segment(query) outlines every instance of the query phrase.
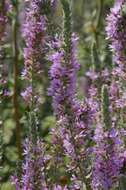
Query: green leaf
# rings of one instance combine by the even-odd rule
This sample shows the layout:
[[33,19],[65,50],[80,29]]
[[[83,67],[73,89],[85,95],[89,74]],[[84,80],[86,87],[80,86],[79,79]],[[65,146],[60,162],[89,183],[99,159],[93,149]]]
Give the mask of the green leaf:
[[11,0],[13,6],[16,6],[17,2],[17,0]]
[[125,175],[121,175],[120,178],[119,186],[119,190],[125,190],[126,188],[126,176]]

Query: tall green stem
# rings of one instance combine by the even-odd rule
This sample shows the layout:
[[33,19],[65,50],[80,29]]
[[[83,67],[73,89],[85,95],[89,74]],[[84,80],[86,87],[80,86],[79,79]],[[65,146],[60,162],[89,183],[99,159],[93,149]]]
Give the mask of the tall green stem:
[[[100,75],[101,71],[101,67],[102,67],[100,58],[99,53],[100,53],[99,49],[100,51],[99,39],[99,35],[101,26],[101,22],[102,14],[103,10],[104,0],[98,0],[98,12],[96,20],[95,27],[94,37],[93,41],[91,45],[91,54],[92,66],[95,72],[98,72]],[[99,81],[100,80],[96,81],[96,83],[98,90],[99,97],[100,99],[101,91],[102,81],[103,80]]]
[[[3,163],[3,128],[2,121],[0,121],[0,185],[1,183],[2,177]],[[1,184],[0,187],[1,189]]]
[[[94,58],[93,59],[94,61],[97,53],[98,54],[99,45],[99,37],[98,39],[99,34],[99,30],[101,23],[102,14],[103,10],[104,0],[98,0],[98,12],[96,20],[95,29],[94,35],[94,39],[92,43],[92,47],[91,50],[94,51],[95,50],[94,54],[95,54]],[[96,64],[96,68],[97,70],[97,66]],[[97,57],[99,56],[97,54]],[[93,56],[93,53],[92,54]]]
[[95,40],[98,48],[99,44],[98,36],[99,34],[99,28],[101,24],[102,13],[103,11],[104,0],[98,0],[98,12],[96,21],[96,25],[95,28],[96,28],[95,32],[94,36],[95,34]]
[[19,110],[18,93],[18,73],[19,75],[18,70],[19,57],[18,44],[18,0],[15,4],[14,8],[15,10],[15,17],[13,21],[13,67],[14,81],[13,94],[13,98],[14,114],[14,119],[16,126],[16,143],[18,151],[19,158],[21,158],[22,153],[21,148],[21,130],[20,123]]

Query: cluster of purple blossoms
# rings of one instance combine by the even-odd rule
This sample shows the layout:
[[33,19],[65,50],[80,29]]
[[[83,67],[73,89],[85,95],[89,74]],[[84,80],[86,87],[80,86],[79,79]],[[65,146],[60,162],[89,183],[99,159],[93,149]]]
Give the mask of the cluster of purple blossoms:
[[109,85],[111,86],[106,88],[109,88],[109,93],[110,105],[108,105],[108,110],[111,111],[110,117],[113,116],[112,126],[106,126],[109,128],[105,130],[105,125],[102,121],[102,112],[101,107],[106,105],[102,105],[102,101],[100,100],[102,95],[99,96],[98,93],[97,84],[97,80],[100,79],[104,84],[109,82],[110,83],[110,75],[111,73],[106,70],[104,70],[100,72],[95,72],[92,70],[89,71],[91,72],[87,72],[87,76],[90,78],[91,82],[89,93],[90,96],[87,98],[88,102],[90,98],[93,106],[93,102],[97,105],[97,109],[95,115],[94,119],[93,117],[95,128],[94,134],[92,137],[94,144],[91,151],[92,153],[92,171],[91,169],[92,174],[92,178],[91,187],[93,190],[97,190],[101,189],[108,190],[114,187],[118,186],[119,177],[121,168],[122,168],[123,162],[122,158],[121,158],[123,150],[119,135],[119,130],[113,127],[116,127],[116,121],[113,119],[117,116],[113,115],[113,114],[115,110],[114,109],[116,99],[117,101],[117,97],[118,85],[116,89],[113,83]]
[[[116,0],[114,6],[111,10],[111,12],[109,16],[108,14],[107,21],[107,28],[106,26],[107,37],[109,40],[111,44],[110,47],[113,53],[113,58],[114,66],[112,70],[112,76],[113,80],[111,84],[110,91],[110,96],[112,104],[111,105],[111,110],[119,115],[120,110],[124,110],[126,106],[126,102],[125,89],[124,84],[126,79],[125,75],[126,69],[125,65],[126,61],[126,56],[125,52],[126,46],[126,29],[125,25],[126,21],[126,13],[125,9],[126,5],[126,1],[124,0]],[[121,111],[122,113],[123,116],[123,111]]]
[[[49,95],[53,97],[52,101],[54,102],[52,103],[55,115],[59,118],[68,114],[69,116],[69,111],[72,111],[73,108],[73,113],[75,113],[75,115],[80,115],[84,112],[87,112],[88,108],[91,109],[92,113],[96,111],[97,107],[95,103],[94,107],[90,105],[94,102],[90,102],[91,98],[90,101],[85,99],[85,102],[80,103],[76,98],[76,81],[77,71],[79,70],[80,66],[77,61],[76,54],[76,46],[77,38],[74,33],[71,38],[71,52],[70,52],[68,64],[65,61],[65,52],[62,47],[59,47],[60,46],[62,46],[62,42],[58,43],[58,48],[58,50],[49,56],[49,60],[53,63],[49,72],[51,83],[49,90]],[[94,96],[96,95],[94,92]],[[83,106],[83,110],[82,112],[82,108]]]
[[[25,67],[23,72],[22,73],[23,78],[27,81],[29,86],[21,94],[26,103],[31,103],[32,105],[32,109],[36,108],[36,102],[38,103],[40,99],[39,98],[38,93],[34,84],[35,81],[40,77],[42,70],[43,55],[45,39],[45,20],[46,18],[42,11],[43,7],[43,1],[41,0],[30,0],[32,1],[27,1],[25,2],[29,4],[28,5],[26,13],[26,18],[25,23],[23,27],[23,36],[26,46],[26,48],[24,48],[24,65]],[[44,165],[48,159],[44,154],[44,145],[37,133],[37,129],[36,126],[38,121],[35,121],[39,118],[34,118],[32,114],[33,110],[30,110],[30,117],[32,117],[32,120],[30,124],[31,130],[32,132],[34,129],[34,134],[32,134],[30,138],[26,140],[24,152],[24,160],[22,166],[22,173],[21,178],[17,176],[12,177],[12,182],[14,183],[16,190],[22,189],[23,190],[32,190],[36,189],[41,190],[47,190],[46,185],[45,173],[44,172],[45,167]]]
[[95,157],[95,158],[92,170],[92,188],[93,190],[97,190],[101,189],[108,190],[112,188],[113,187],[118,187],[119,185],[119,181],[120,171],[123,166],[122,153],[123,149],[121,150],[122,145],[120,144],[122,143],[119,137],[119,135],[118,131],[114,128],[108,129],[110,130],[105,131],[103,125],[99,124],[96,127],[94,138],[96,145],[93,149],[93,153]]
[[57,118],[57,128],[53,129],[52,133],[53,143],[59,145],[60,143],[61,147],[62,154],[66,156],[69,161],[66,166],[67,173],[71,173],[76,180],[72,180],[71,176],[71,184],[69,188],[73,189],[77,189],[82,188],[82,181],[86,181],[85,177],[89,171],[85,170],[84,163],[87,157],[89,158],[89,152],[87,147],[86,147],[88,143],[91,139],[91,124],[98,107],[97,103],[93,99],[96,94],[90,92],[91,96],[82,102],[76,99],[76,78],[77,72],[79,68],[79,64],[77,63],[76,54],[76,43],[77,39],[75,35],[71,35],[71,47],[69,55],[69,58],[66,62],[65,55],[66,57],[65,51],[62,47],[62,43],[57,43],[61,45],[60,49],[58,46],[58,51],[54,52],[53,54],[49,56],[49,60],[53,62],[49,73],[51,80],[51,85],[49,89],[49,95],[52,96],[53,106],[54,112]]
[[113,58],[114,66],[112,70],[112,76],[113,80],[111,84],[110,91],[111,102],[113,102],[113,106],[111,106],[111,109],[113,109],[113,112],[117,112],[119,115],[119,110],[125,108],[126,104],[125,91],[124,86],[125,76],[126,68],[125,70],[126,56],[125,52],[126,46],[126,26],[125,28],[126,19],[125,15],[126,15],[125,7],[126,5],[126,1],[124,0],[116,0],[114,6],[111,10],[111,12],[109,16],[108,14],[107,21],[107,25],[106,29],[107,35],[107,40],[108,38],[111,44],[110,47],[113,53]]
[[73,105],[72,104],[73,100],[75,96],[75,91],[76,77],[76,73],[79,68],[79,64],[76,62],[75,55],[73,52],[75,48],[76,39],[73,35],[71,40],[72,42],[72,50],[71,52],[69,65],[66,64],[64,59],[65,53],[63,49],[59,49],[59,51],[55,52],[51,55],[49,56],[49,60],[53,63],[50,70],[50,74],[51,84],[49,90],[49,95],[53,97],[53,106],[55,114],[59,117],[59,116],[64,115],[65,111],[65,103],[67,100],[67,104]]
[[126,104],[125,91],[123,83],[125,79],[125,56],[126,30],[125,25],[126,21],[125,12],[126,0],[116,0],[114,6],[111,10],[110,14],[107,18],[107,25],[106,29],[108,38],[111,43],[110,47],[113,53],[113,61],[114,63],[112,71],[109,76],[113,78],[109,83],[108,91],[109,101],[110,101],[108,107],[111,117],[111,126],[104,130],[104,123],[97,121],[96,128],[94,137],[95,145],[93,149],[94,157],[92,173],[92,188],[95,190],[103,189],[108,190],[114,188],[119,187],[119,180],[122,167],[123,167],[124,161],[122,157],[124,149],[124,143],[120,141],[120,137],[122,140],[120,125],[122,128],[122,120],[124,123],[123,112],[124,107],[125,108]]
[[116,0],[116,1],[113,8],[111,8],[111,13],[107,18],[107,25],[106,30],[108,38],[111,42],[112,43],[111,46],[110,46],[113,52],[114,56],[114,62],[118,63],[116,64],[125,63],[125,46],[126,38],[125,34],[126,30],[125,25],[125,0]]
[[[43,7],[43,1],[39,0],[38,1],[34,0],[31,1],[27,1],[28,5],[26,13],[26,18],[25,23],[23,27],[23,36],[26,46],[26,48],[24,48],[24,65],[25,65],[24,69],[22,73],[22,77],[30,82],[30,87],[29,87],[25,90],[27,91],[22,93],[24,100],[28,101],[29,99],[30,101],[30,97],[28,98],[27,98],[30,94],[28,89],[33,88],[33,81],[39,78],[41,78],[40,77],[42,73],[43,53],[43,48],[45,44],[45,28],[46,30],[45,23],[46,17],[43,13],[42,11]],[[31,94],[32,94],[31,98],[34,97],[33,92]]]
[[109,40],[111,44],[110,46],[113,52],[114,60],[113,58],[114,63],[114,67],[112,71],[113,80],[112,85],[112,92],[113,90],[116,91],[116,97],[115,106],[116,104],[118,109],[122,109],[125,108],[126,105],[125,90],[124,84],[126,79],[125,75],[126,69],[125,70],[126,56],[125,52],[126,46],[126,29],[125,25],[126,21],[126,13],[125,9],[126,5],[126,1],[124,0],[116,0],[114,6],[111,10],[111,12],[109,16],[108,14],[107,21],[107,28],[106,26],[107,37]]
[[[18,178],[15,176],[12,177],[12,182],[15,186],[16,190],[32,190],[36,189],[41,190],[47,190],[47,186],[45,173],[46,163],[49,161],[50,157],[51,156],[44,155],[45,151],[44,143],[39,139],[33,145],[33,141],[29,139],[26,139],[24,150],[24,159],[22,167],[22,174],[20,178]],[[20,182],[19,180],[20,179]]]

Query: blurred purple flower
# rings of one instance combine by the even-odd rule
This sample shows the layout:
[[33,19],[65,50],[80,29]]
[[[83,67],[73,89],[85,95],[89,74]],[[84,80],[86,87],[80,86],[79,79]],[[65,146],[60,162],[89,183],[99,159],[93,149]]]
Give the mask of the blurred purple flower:
[[32,91],[32,87],[30,86],[26,88],[25,91],[22,92],[21,95],[25,101],[27,103],[31,102],[32,96],[33,95]]
[[[124,10],[125,4],[124,6],[125,0],[116,0],[113,8],[111,8],[111,13],[108,15],[107,20],[106,33],[107,31],[107,37],[110,41],[111,43],[110,48],[112,49],[114,58],[114,62],[119,65],[121,62],[121,64],[125,64],[126,62],[125,52],[126,44],[126,34],[125,17],[125,8]],[[123,72],[121,71],[116,71],[119,72]]]
[[109,129],[106,133],[103,129],[103,126],[99,124],[96,129],[94,138],[96,145],[93,152],[94,153],[94,157],[92,175],[92,189],[95,190],[103,189],[104,190],[108,190],[114,187],[118,186],[118,176],[119,178],[121,168],[123,164],[121,157],[122,153],[122,142],[116,129],[115,128]]
[[44,153],[44,147],[43,143],[39,138],[34,145],[30,139],[31,138],[27,139],[26,139],[24,147],[24,159],[22,167],[22,170],[21,179],[17,179],[19,178],[17,176],[13,176],[11,181],[15,186],[16,190],[32,190],[36,189],[41,190],[47,190],[47,186],[45,179],[45,175],[44,171],[46,163],[50,158],[50,156],[45,156]]

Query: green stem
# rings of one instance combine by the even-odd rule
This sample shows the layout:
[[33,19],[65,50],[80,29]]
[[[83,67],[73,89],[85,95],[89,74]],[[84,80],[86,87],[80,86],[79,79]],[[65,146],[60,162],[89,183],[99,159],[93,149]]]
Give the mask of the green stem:
[[94,39],[92,43],[92,48],[90,49],[94,50],[95,49],[96,52],[99,52],[97,51],[96,50],[100,49],[99,48],[99,38],[98,40],[99,32],[99,28],[101,24],[101,21],[103,9],[104,0],[98,0],[98,12],[96,20],[95,29],[94,35]]
[[19,59],[18,42],[18,2],[17,2],[14,7],[15,11],[15,19],[13,21],[13,69],[14,79],[13,96],[14,115],[14,119],[16,126],[16,144],[18,151],[19,158],[21,159],[22,155],[21,144],[21,130],[20,123],[19,110],[18,93],[18,65]]
[[109,109],[109,105],[110,105],[109,101],[109,97],[108,90],[106,85],[105,84],[102,88],[101,99],[101,108],[102,118],[102,122],[105,128],[105,130],[107,130],[111,128],[111,123],[112,125],[111,119],[111,115]]
[[98,0],[98,11],[96,23],[95,29],[96,28],[94,36],[95,36],[95,40],[97,45],[98,48],[99,46],[99,42],[98,38],[99,32],[99,28],[101,24],[102,13],[103,11],[104,0]]
[[[2,177],[3,163],[3,128],[2,121],[0,121],[0,184],[1,184]],[[1,187],[2,186],[0,186],[0,187]]]
[[[100,46],[99,43],[99,35],[101,23],[102,16],[103,10],[104,0],[98,0],[98,12],[96,20],[95,28],[94,37],[91,47],[91,56],[92,64],[94,71],[99,73],[100,75],[101,67],[101,63],[99,55]],[[103,80],[99,81],[100,80],[96,81],[96,83],[98,90],[99,97],[100,99],[101,89],[102,81]]]

